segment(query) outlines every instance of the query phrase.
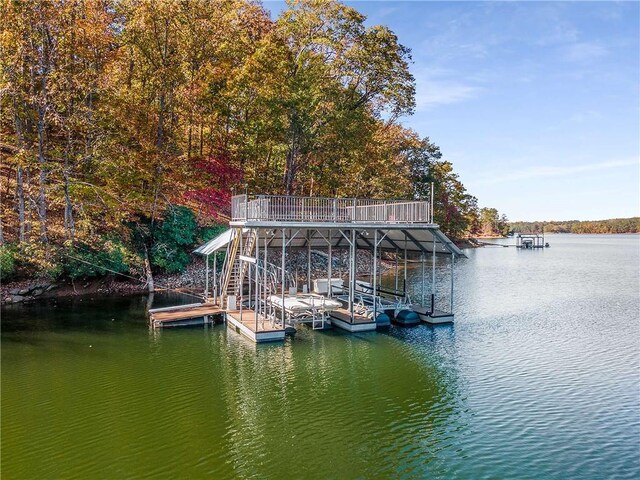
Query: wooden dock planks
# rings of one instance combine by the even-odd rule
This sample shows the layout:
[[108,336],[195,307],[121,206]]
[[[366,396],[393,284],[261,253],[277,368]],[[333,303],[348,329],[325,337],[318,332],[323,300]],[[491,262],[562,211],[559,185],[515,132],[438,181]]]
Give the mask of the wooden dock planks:
[[239,333],[243,334],[257,343],[264,342],[285,340],[285,330],[280,327],[273,327],[270,321],[258,319],[256,329],[256,314],[253,310],[247,309],[243,309],[242,314],[239,310],[227,311],[227,324],[230,328],[234,328]]
[[165,309],[154,309],[149,311],[151,320],[155,326],[164,326],[173,322],[177,322],[194,319],[203,318],[207,316],[220,314],[224,312],[218,305],[208,303],[204,304],[193,304],[180,307],[169,307]]

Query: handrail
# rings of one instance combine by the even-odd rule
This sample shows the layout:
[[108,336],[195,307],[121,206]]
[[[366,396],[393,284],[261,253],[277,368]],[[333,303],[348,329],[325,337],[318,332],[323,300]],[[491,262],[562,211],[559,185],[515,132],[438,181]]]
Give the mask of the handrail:
[[432,210],[430,202],[418,200],[392,200],[318,197],[302,197],[278,195],[258,195],[250,199],[248,195],[244,194],[232,197],[232,221],[270,221],[356,223],[432,223]]

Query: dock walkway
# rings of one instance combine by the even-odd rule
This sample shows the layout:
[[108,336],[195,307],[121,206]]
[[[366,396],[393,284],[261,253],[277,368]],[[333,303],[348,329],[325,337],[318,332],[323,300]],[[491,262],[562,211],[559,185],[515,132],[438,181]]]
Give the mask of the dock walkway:
[[198,325],[208,323],[208,317],[225,313],[219,306],[212,303],[197,303],[192,304],[170,307],[153,309],[149,310],[151,321],[154,327],[168,327],[179,326]]
[[256,313],[250,309],[243,309],[242,312],[239,310],[226,311],[227,324],[229,328],[233,328],[236,332],[241,333],[257,343],[263,342],[284,340],[285,336],[285,329],[277,326],[272,326],[271,321],[260,319],[256,322]]

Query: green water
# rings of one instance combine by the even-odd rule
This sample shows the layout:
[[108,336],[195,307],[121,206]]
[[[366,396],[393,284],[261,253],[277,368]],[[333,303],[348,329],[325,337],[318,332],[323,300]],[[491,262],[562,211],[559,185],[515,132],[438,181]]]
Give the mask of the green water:
[[[2,310],[1,472],[3,479],[116,478],[637,478],[640,473],[639,326],[638,236],[553,236],[548,251],[526,252],[500,248],[475,250],[457,264],[456,326],[393,328],[387,333],[347,334],[302,329],[283,344],[255,345],[222,326],[157,332],[148,330],[145,317],[146,298],[88,298],[42,302]],[[157,296],[156,306],[190,299]],[[440,288],[446,291],[448,284],[444,276]]]

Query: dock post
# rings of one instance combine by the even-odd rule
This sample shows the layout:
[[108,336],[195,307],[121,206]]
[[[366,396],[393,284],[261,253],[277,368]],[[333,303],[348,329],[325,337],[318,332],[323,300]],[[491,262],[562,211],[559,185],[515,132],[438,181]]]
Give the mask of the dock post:
[[255,324],[255,331],[258,332],[258,318],[260,313],[259,310],[260,289],[259,270],[259,253],[260,249],[259,238],[259,231],[260,230],[256,229],[256,236],[255,245],[256,243],[255,252],[255,302],[254,306]]
[[399,252],[397,248],[396,247],[395,254],[395,288],[396,294],[398,291],[398,258]]
[[431,293],[433,298],[435,298],[435,290],[436,268],[436,237],[432,230],[433,239],[432,254],[432,272]]
[[209,285],[209,255],[205,255],[205,281],[204,298],[204,302],[206,303],[208,299]]
[[282,230],[282,247],[281,270],[281,277],[282,299],[281,318],[282,324],[282,328],[285,328],[285,307],[284,309],[285,303],[285,265],[286,243],[286,233],[284,227]]
[[[264,291],[265,301],[263,306],[264,310],[264,318],[267,319],[267,304],[266,299],[267,301],[268,283],[268,273],[267,268],[268,270],[267,248],[268,244],[267,237],[267,231],[265,231],[264,246],[264,266],[263,270],[264,282]],[[275,294],[278,292],[272,292]]]
[[311,293],[311,231],[307,231],[307,291]]
[[421,306],[423,306],[424,308],[425,302],[425,257],[424,253],[421,253],[421,285]]
[[450,302],[450,313],[453,313],[454,291],[454,271],[455,257],[455,253],[452,252],[451,257],[451,281]]
[[[356,231],[352,227],[351,233],[350,256],[350,276],[349,280],[350,284],[350,306],[351,322],[353,325],[355,319],[354,314],[355,287],[356,265],[356,257],[357,253],[356,246]],[[355,203],[354,205],[354,215],[355,213]]]
[[329,298],[332,298],[332,241],[332,232],[329,228],[328,233],[328,281],[327,294]]
[[374,240],[373,263],[373,300],[374,304],[373,311],[373,317],[374,321],[377,321],[377,303],[378,305],[377,298],[377,258],[378,236],[378,232],[376,228],[374,231]]
[[214,254],[213,278],[213,301],[216,305],[217,303],[217,290],[218,292],[217,283],[217,251],[215,251]]
[[406,303],[407,297],[407,236],[405,231],[404,244],[404,261],[403,282],[403,292]]

